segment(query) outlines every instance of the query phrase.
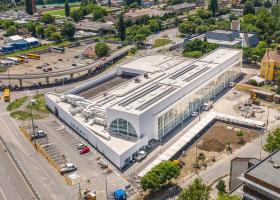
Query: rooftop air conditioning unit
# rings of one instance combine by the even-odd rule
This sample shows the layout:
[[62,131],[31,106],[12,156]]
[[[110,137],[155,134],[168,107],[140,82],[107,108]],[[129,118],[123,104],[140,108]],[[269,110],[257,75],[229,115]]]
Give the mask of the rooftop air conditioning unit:
[[140,80],[137,76],[135,79],[135,83],[140,83]]

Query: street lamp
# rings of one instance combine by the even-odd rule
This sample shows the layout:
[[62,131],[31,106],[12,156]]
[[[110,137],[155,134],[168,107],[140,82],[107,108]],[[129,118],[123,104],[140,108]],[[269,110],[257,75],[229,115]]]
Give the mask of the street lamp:
[[[29,105],[31,119],[32,131],[32,135],[35,136],[34,123],[33,117],[32,106],[33,105],[37,102],[36,101],[35,99],[31,99]],[[37,148],[36,138],[34,136],[34,143],[37,154],[38,153]]]
[[106,196],[106,200],[108,200],[108,194],[107,181],[107,177],[106,172],[103,173],[105,177],[105,188]]

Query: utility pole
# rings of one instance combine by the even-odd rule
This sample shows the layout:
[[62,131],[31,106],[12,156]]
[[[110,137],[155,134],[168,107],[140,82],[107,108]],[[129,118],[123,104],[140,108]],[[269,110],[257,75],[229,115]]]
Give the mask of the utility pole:
[[[268,121],[269,117],[269,107],[268,105],[267,114],[266,124],[266,128],[265,132],[268,132],[268,127],[269,119]],[[262,160],[262,142],[263,144],[262,139],[263,133],[261,133],[260,144],[260,160]]]
[[78,185],[79,186],[78,189],[78,199],[81,200],[82,196],[81,191],[80,181]]
[[106,172],[104,172],[105,180],[105,188],[106,196],[106,200],[108,200],[108,194],[107,181],[107,177]]
[[[33,137],[34,135],[35,137],[34,123],[33,116],[32,107],[33,103],[34,103],[36,102],[32,101],[34,99],[31,99],[29,105],[30,110],[31,120],[32,131]],[[34,137],[34,145],[37,153],[38,155],[37,143],[36,142],[36,138]]]

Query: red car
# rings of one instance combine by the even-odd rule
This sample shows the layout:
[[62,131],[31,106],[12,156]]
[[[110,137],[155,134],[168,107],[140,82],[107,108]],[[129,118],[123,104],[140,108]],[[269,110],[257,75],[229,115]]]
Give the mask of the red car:
[[86,146],[87,147],[85,147],[80,150],[80,154],[84,154],[90,152],[90,148]]

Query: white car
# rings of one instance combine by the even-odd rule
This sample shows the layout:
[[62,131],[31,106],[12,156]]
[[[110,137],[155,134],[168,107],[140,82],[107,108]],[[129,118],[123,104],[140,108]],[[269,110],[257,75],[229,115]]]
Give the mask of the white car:
[[79,145],[78,143],[77,150],[80,150],[87,146],[87,145],[83,143],[80,143]]
[[67,173],[69,173],[73,171],[77,170],[77,168],[74,164],[70,163],[66,163],[61,165],[60,166],[60,174],[63,175]]
[[192,112],[191,116],[194,117],[198,115],[198,112]]
[[147,156],[147,152],[143,151],[139,151],[138,155],[135,157],[135,160],[139,161],[138,162],[142,160]]

